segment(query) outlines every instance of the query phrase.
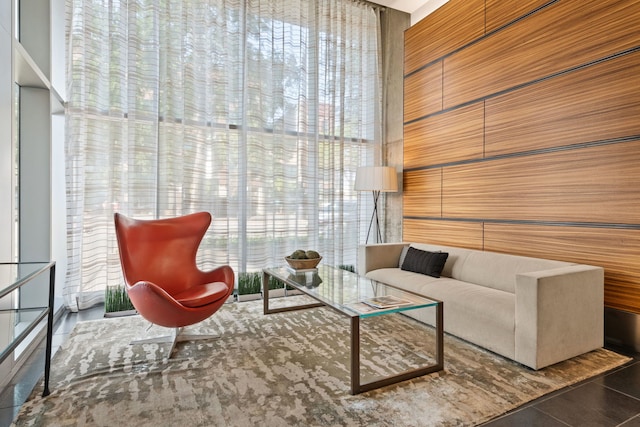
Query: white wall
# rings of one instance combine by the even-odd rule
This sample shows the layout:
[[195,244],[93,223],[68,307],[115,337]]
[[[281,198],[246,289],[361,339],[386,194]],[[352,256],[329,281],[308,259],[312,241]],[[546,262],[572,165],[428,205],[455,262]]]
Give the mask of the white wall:
[[[0,262],[13,261],[12,247],[14,242],[13,229],[13,178],[12,121],[12,108],[13,104],[12,89],[13,85],[12,68],[12,52],[11,17],[12,1],[0,0],[0,7]],[[13,320],[4,315],[0,321],[0,348],[4,348],[11,340],[11,329],[7,327]],[[13,366],[12,359],[0,364],[0,388],[7,380]],[[6,300],[0,303],[0,308],[10,308],[11,301]]]
[[62,299],[63,287],[65,282],[67,267],[67,244],[66,221],[66,193],[65,160],[64,144],[65,124],[64,115],[52,115],[52,129],[51,152],[51,259],[56,262],[56,297]]
[[0,1],[0,137],[0,261],[13,261],[12,245],[15,240],[13,228],[13,171],[14,154],[12,148],[12,112],[13,104],[12,89],[13,85],[12,70],[11,1]]

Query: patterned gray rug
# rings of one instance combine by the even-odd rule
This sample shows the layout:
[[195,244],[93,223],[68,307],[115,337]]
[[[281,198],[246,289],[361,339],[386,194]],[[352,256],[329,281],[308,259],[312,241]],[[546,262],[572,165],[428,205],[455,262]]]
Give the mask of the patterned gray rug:
[[[349,395],[349,320],[325,308],[263,316],[261,301],[228,304],[207,321],[190,328],[188,332],[221,333],[221,339],[178,344],[172,359],[163,361],[165,344],[128,345],[131,340],[163,332],[155,327],[146,332],[148,323],[136,316],[78,323],[69,339],[55,355],[52,366],[51,396],[41,398],[42,384],[36,389],[13,423],[17,426],[290,426],[465,426],[481,423],[545,394],[619,366],[630,359],[602,349],[538,371],[534,371],[450,336],[445,336],[445,371],[355,396]],[[431,358],[433,330],[395,314],[364,321],[362,336],[363,375],[376,376],[397,369],[405,369],[420,360]]]

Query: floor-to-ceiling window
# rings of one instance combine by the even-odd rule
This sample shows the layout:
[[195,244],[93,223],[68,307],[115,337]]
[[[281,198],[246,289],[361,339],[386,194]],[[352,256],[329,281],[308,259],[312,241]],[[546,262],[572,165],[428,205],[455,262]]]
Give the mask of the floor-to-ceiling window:
[[205,267],[228,263],[238,272],[250,272],[281,261],[283,256],[297,248],[318,250],[328,264],[354,264],[362,228],[366,227],[369,209],[352,189],[356,168],[380,160],[380,115],[379,12],[371,4],[350,0],[67,0],[68,28],[68,94],[66,148],[69,261],[66,300],[72,309],[90,305],[102,296],[104,286],[122,282],[113,226],[114,211],[139,218],[161,218],[202,210],[210,211],[215,219],[202,244],[198,261]]

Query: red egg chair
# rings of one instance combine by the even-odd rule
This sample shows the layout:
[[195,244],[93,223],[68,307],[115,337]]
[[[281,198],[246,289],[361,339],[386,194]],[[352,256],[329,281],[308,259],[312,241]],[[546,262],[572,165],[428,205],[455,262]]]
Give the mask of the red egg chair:
[[[226,301],[233,292],[234,286],[234,272],[230,266],[222,266],[210,271],[201,271],[196,264],[196,254],[203,237],[211,222],[211,215],[206,211],[173,218],[154,220],[137,220],[118,213],[114,215],[115,227],[121,262],[127,293],[134,307],[141,316],[153,324],[174,329],[169,339],[171,346],[167,357],[170,358],[177,341],[215,338],[209,335],[184,335],[180,333],[183,327],[197,323],[214,314]],[[136,343],[160,341],[156,337],[148,340],[141,340]]]

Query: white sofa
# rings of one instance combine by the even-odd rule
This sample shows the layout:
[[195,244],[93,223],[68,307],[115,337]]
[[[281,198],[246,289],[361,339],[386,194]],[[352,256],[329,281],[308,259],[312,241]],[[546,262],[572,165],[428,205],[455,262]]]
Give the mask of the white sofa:
[[[405,290],[444,301],[444,328],[447,332],[534,369],[539,369],[601,347],[604,341],[604,272],[601,267],[476,250],[426,244],[393,243],[360,246],[358,273],[372,279]],[[403,247],[410,246],[432,252],[442,251],[449,254],[440,278],[402,270],[399,265]],[[433,316],[429,317],[418,319],[433,324]]]

